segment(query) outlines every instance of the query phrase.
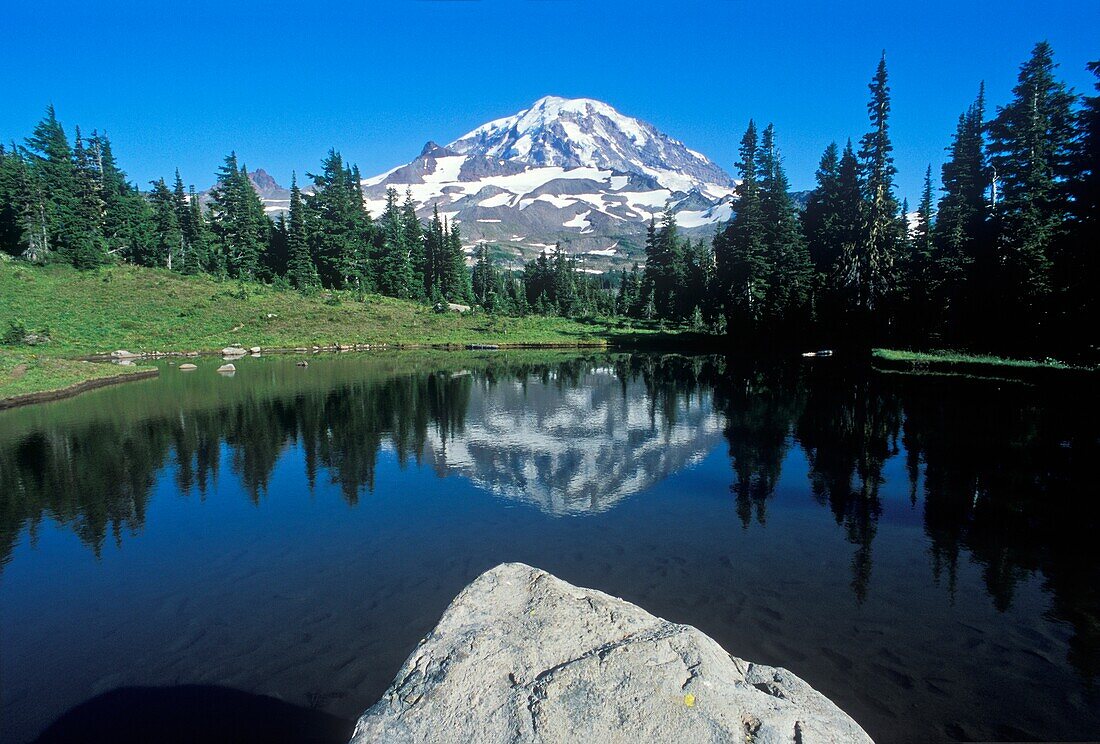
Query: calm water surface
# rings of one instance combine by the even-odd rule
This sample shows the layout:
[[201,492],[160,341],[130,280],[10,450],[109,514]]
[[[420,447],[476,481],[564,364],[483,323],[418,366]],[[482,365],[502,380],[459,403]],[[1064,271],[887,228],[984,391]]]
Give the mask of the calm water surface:
[[67,710],[102,693],[132,685],[219,685],[353,718],[377,699],[419,638],[432,628],[451,598],[480,572],[502,561],[523,561],[639,604],[655,614],[699,627],[737,656],[789,668],[848,710],[878,741],[985,739],[1100,739],[1100,562],[1095,471],[1100,455],[1097,395],[1087,386],[899,376],[844,366],[835,359],[780,366],[714,357],[533,352],[436,354],[402,353],[314,358],[306,369],[286,357],[242,360],[233,378],[217,376],[213,360],[188,375],[166,366],[161,378],[93,392],[70,401],[0,413],[0,740],[29,741]]

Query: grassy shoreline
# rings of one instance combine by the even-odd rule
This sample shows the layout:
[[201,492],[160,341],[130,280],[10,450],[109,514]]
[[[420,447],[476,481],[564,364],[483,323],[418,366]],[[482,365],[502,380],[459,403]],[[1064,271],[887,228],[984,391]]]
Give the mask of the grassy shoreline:
[[66,397],[97,387],[131,379],[142,379],[156,373],[156,368],[116,365],[23,353],[17,350],[1,350],[0,355],[0,410],[7,408]]
[[358,296],[352,292],[319,292],[309,296],[263,284],[220,280],[207,276],[185,276],[169,271],[121,265],[83,272],[64,266],[37,267],[6,259],[0,261],[0,337],[14,324],[50,339],[36,346],[0,345],[0,402],[20,396],[69,389],[87,382],[129,375],[142,368],[80,361],[109,358],[111,351],[124,350],[140,355],[215,353],[228,346],[259,347],[267,351],[360,346],[395,348],[464,348],[469,344],[496,345],[502,348],[599,347],[634,344],[671,335],[655,325],[597,318],[575,319],[532,316],[521,318],[501,317],[480,312],[439,314],[426,305],[375,295]]
[[[352,292],[319,292],[309,296],[263,284],[221,280],[206,276],[184,276],[169,271],[121,265],[83,272],[64,266],[36,267],[6,259],[0,261],[0,336],[13,324],[48,337],[48,342],[36,346],[0,345],[0,408],[27,396],[80,391],[93,384],[126,379],[145,368],[90,362],[120,349],[149,357],[188,353],[215,354],[227,346],[260,347],[267,352],[322,349],[341,347],[462,349],[469,345],[495,345],[501,348],[578,348],[668,344],[673,339],[677,348],[712,345],[713,339],[648,323],[599,318],[579,319],[534,316],[520,318],[496,316],[480,312],[438,314],[426,305],[375,295],[358,296]],[[911,372],[983,373],[1043,373],[1054,370],[1095,371],[1052,360],[1026,360],[944,351],[919,352],[879,348],[872,351],[872,363],[882,368]]]
[[1073,365],[1051,358],[1040,360],[1014,358],[983,354],[975,354],[946,350],[918,351],[880,348],[874,348],[871,355],[873,365],[897,370],[917,372],[928,371],[966,373],[997,372],[1002,373],[1043,373],[1057,371],[1095,372],[1095,368]]

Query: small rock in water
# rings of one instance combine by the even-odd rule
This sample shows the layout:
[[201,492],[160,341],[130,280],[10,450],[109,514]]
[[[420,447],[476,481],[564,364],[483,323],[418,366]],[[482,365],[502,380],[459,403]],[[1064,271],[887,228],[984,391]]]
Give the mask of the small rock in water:
[[217,370],[218,373],[227,374],[231,374],[235,373],[236,369],[235,365],[231,364],[225,364],[219,367]]
[[250,353],[255,354],[259,354],[261,351],[261,347],[257,346],[254,346],[250,348]]
[[227,347],[222,350],[222,355],[227,357],[238,356],[243,356],[246,352],[243,347],[235,346],[230,346],[232,347]]
[[180,364],[178,369],[181,371],[192,371],[197,369],[197,365],[189,363]]
[[296,363],[297,368],[298,367],[308,367],[309,365],[308,361],[303,360]]

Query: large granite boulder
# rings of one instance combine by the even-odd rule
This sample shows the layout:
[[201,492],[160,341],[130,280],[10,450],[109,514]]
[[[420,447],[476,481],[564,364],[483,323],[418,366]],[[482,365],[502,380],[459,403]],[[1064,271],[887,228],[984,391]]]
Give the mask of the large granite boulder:
[[352,740],[354,744],[373,742],[755,742],[871,742],[857,723],[808,684],[784,669],[759,665],[730,656],[715,641],[693,627],[665,621],[632,604],[595,590],[579,588],[523,563],[502,564],[481,575],[455,598],[436,627],[409,657],[384,696],[359,719]]

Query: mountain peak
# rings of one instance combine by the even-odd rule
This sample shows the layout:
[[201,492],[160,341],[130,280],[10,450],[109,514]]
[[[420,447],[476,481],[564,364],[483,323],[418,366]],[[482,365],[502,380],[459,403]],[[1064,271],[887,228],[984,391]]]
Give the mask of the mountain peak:
[[686,191],[707,183],[726,187],[732,184],[729,175],[704,156],[688,149],[680,142],[664,134],[648,123],[621,113],[608,104],[591,98],[566,98],[549,95],[538,99],[529,107],[511,116],[492,121],[471,131],[448,146],[455,153],[517,163],[533,167],[559,166],[565,169],[588,167],[656,178],[661,184],[675,191]]
[[431,157],[439,157],[456,155],[456,153],[442,146],[431,140],[429,140],[422,149],[419,156],[420,158]]
[[361,182],[367,207],[375,215],[385,209],[387,188],[411,193],[417,214],[425,219],[436,212],[461,226],[469,250],[480,240],[490,241],[519,260],[528,260],[558,242],[571,253],[586,255],[586,270],[627,263],[640,253],[648,221],[668,208],[676,213],[680,227],[691,234],[712,232],[732,214],[733,182],[719,166],[645,122],[623,114],[600,100],[546,95],[512,115],[486,123],[444,147],[430,140],[414,160]]

